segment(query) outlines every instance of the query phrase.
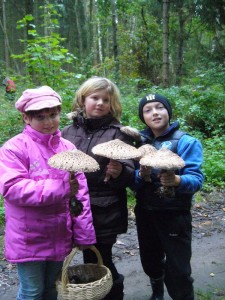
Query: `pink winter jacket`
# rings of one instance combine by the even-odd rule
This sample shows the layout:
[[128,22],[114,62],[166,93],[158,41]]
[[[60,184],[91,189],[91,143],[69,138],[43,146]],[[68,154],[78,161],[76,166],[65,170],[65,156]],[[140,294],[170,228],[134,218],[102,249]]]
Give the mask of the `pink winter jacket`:
[[49,166],[47,162],[50,157],[55,154],[69,149],[73,149],[74,145],[61,137],[60,130],[53,135],[43,134],[34,130],[28,125],[27,125],[22,133],[14,137],[5,143],[0,149],[0,192],[3,196],[5,200],[5,215],[6,219],[5,240],[5,256],[7,260],[13,263],[17,262],[50,260],[55,261],[62,261],[70,252],[74,244],[79,245],[90,245],[96,242],[95,234],[92,222],[92,216],[90,208],[89,195],[85,175],[82,173],[76,173],[76,177],[79,183],[79,190],[75,197],[83,203],[84,208],[83,213],[78,217],[72,218],[69,211],[69,199],[70,195],[69,172],[55,169]]

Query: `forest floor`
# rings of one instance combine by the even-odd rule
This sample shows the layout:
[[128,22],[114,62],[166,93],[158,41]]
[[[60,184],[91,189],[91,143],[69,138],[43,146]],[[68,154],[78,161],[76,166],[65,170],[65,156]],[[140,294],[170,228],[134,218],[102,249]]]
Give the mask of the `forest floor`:
[[[194,283],[196,299],[219,300],[225,300],[225,191],[220,192],[215,192],[204,195],[202,203],[195,204],[192,212],[193,218],[193,239],[192,248],[193,252],[192,259],[192,275],[194,279]],[[142,269],[139,256],[139,252],[134,215],[130,210],[128,233],[120,235],[113,250],[114,260],[119,272],[125,276],[125,293],[124,300],[146,300],[150,298],[151,290],[148,278],[144,273]],[[15,300],[18,287],[18,279],[15,265],[12,265],[5,260],[3,251],[4,227],[0,231],[0,300]],[[74,261],[75,264],[83,263],[81,262],[78,254]],[[171,299],[166,292],[165,296],[165,300]]]

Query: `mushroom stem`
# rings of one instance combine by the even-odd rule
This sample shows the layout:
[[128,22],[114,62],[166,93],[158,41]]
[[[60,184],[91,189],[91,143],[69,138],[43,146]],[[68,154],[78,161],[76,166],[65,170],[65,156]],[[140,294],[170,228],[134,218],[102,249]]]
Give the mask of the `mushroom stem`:
[[78,191],[79,187],[79,184],[75,177],[75,176],[74,172],[70,172],[70,183],[71,193],[72,195],[76,195]]
[[[175,195],[175,190],[173,186],[166,186],[162,185],[159,189],[158,194],[170,197],[174,197]],[[172,170],[168,170],[162,169],[161,172],[162,173],[170,172]]]
[[78,216],[82,213],[83,209],[83,204],[78,200],[77,199],[75,195],[77,194],[79,188],[79,184],[76,178],[75,177],[74,172],[70,172],[70,187],[71,191],[70,204],[70,212],[72,216]]
[[146,182],[151,182],[150,171],[151,173],[151,168],[148,166],[140,165],[140,169],[139,174]]
[[[107,168],[106,170],[106,174],[105,175],[104,182],[107,183],[110,179],[111,175],[109,174],[107,174]],[[110,158],[110,163],[112,161]]]

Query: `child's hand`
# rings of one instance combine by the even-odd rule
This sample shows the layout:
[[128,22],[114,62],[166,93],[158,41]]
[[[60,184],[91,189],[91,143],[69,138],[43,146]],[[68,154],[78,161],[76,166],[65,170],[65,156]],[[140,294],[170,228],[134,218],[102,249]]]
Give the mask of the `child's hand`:
[[123,166],[122,165],[120,162],[110,159],[110,161],[106,168],[106,175],[104,181],[106,182],[111,178],[109,177],[116,178],[121,174]]
[[179,175],[176,175],[175,172],[170,170],[171,171],[161,171],[158,176],[160,179],[161,184],[164,186],[177,186],[179,185],[181,180]]

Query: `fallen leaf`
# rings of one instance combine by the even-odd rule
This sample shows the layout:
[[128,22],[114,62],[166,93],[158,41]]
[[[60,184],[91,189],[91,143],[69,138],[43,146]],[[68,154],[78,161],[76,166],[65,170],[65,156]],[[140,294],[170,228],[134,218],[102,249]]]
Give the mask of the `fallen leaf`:
[[205,221],[207,222],[203,222],[202,221],[201,226],[203,225],[204,226],[208,226],[212,225],[212,221]]
[[201,209],[203,207],[198,204],[195,204],[194,207],[196,208],[200,208]]

